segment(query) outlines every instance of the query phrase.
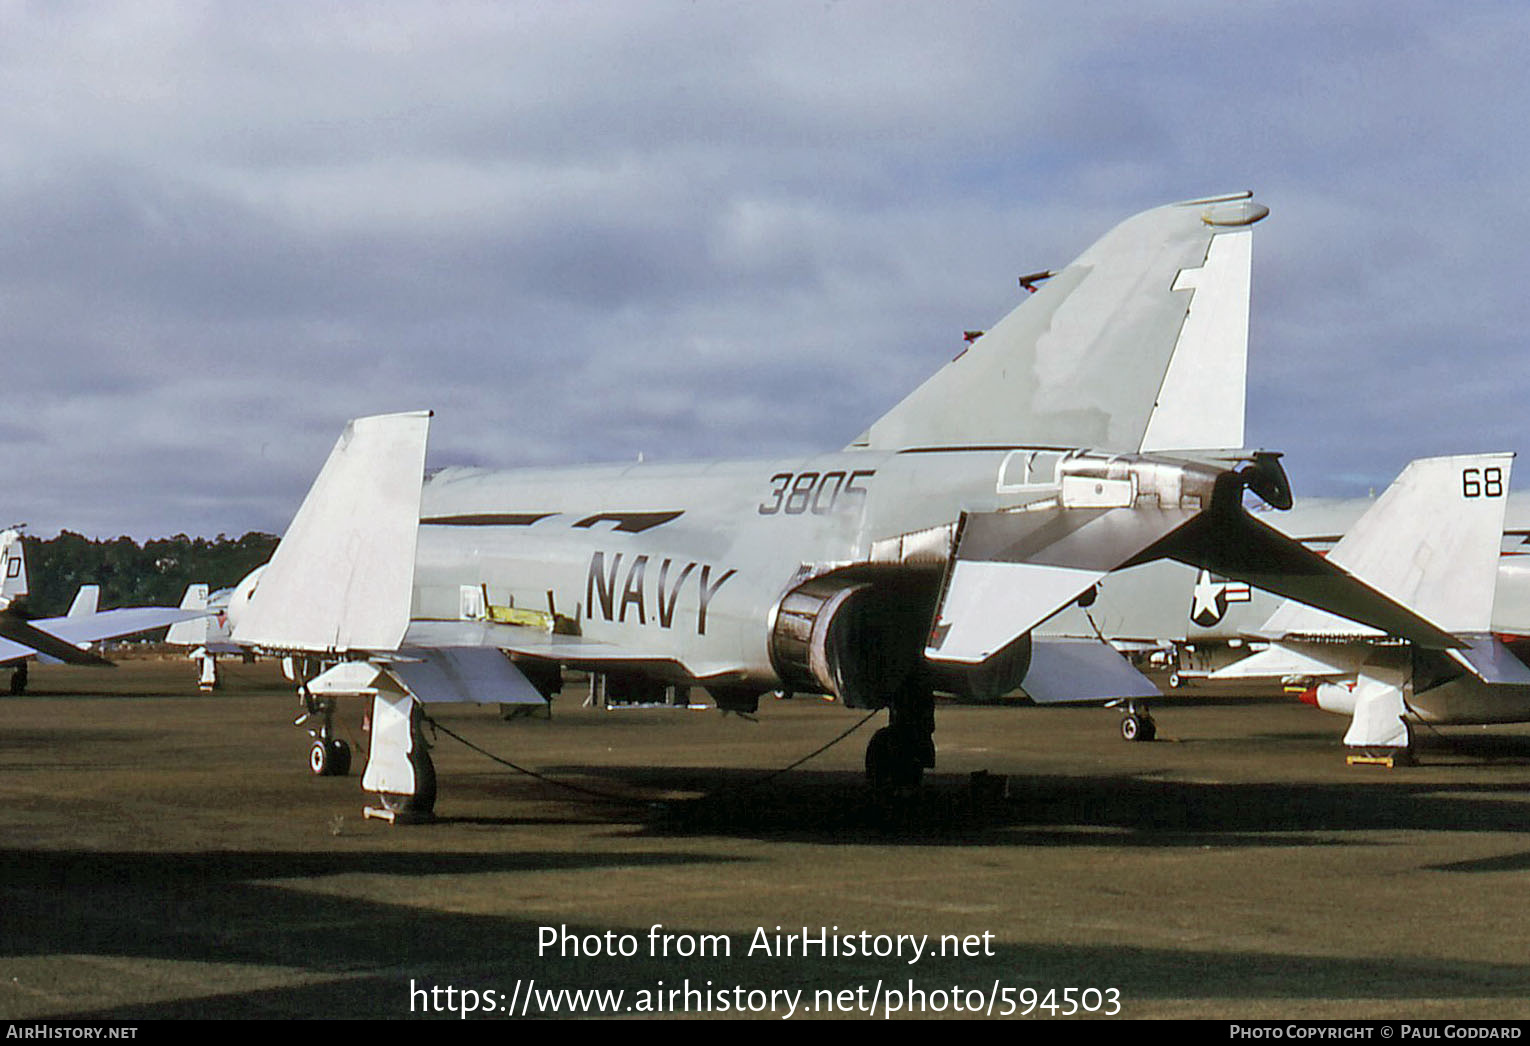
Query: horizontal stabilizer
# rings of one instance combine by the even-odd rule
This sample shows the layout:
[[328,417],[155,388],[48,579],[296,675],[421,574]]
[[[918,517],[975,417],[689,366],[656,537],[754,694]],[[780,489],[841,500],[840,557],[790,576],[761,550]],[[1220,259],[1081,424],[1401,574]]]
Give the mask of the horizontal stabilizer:
[[1462,647],[1463,641],[1347,572],[1339,566],[1240,509],[1206,511],[1154,548],[1149,549],[1135,561],[1144,562],[1166,556],[1332,612],[1433,650]]
[[[74,642],[64,639],[9,613],[0,613],[0,637],[29,648],[31,652],[47,655],[64,663],[102,667],[111,666],[111,662],[89,651],[80,649]],[[69,619],[51,619],[55,621],[66,621]]]
[[262,575],[232,637],[238,642],[272,649],[329,652],[397,649],[408,626],[429,415],[426,411],[355,419],[347,426]]
[[[1412,462],[1331,550],[1327,559],[1452,634],[1480,634],[1489,631],[1496,586],[1512,458],[1511,452],[1418,459]],[[1264,635],[1350,636],[1367,634],[1351,621],[1296,603],[1283,603],[1260,630]]]
[[450,647],[426,650],[406,649],[401,652],[407,660],[391,660],[386,667],[422,703],[522,704],[545,705],[545,698],[517,667],[498,649],[483,647]]
[[1109,644],[1099,640],[1033,636],[1031,663],[1022,683],[1023,690],[1036,704],[1074,703],[1129,698],[1160,697],[1160,691]]

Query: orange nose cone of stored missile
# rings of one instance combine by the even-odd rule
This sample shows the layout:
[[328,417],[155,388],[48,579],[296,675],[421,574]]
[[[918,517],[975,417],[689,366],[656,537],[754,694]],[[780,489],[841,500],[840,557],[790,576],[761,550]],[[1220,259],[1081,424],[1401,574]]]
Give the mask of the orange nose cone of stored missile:
[[1311,687],[1301,691],[1298,695],[1298,699],[1304,703],[1314,707],[1318,707],[1317,691],[1317,687]]

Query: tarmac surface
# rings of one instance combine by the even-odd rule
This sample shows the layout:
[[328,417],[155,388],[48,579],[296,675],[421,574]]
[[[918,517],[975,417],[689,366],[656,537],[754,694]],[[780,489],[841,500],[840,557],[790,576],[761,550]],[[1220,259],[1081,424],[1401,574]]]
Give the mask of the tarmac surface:
[[[1424,737],[1417,768],[1345,767],[1340,741],[1346,722],[1289,700],[1196,697],[1159,702],[1157,744],[1123,744],[1109,709],[941,707],[939,765],[919,797],[892,809],[869,798],[859,770],[875,720],[795,771],[760,780],[851,728],[862,715],[811,698],[763,703],[757,721],[710,711],[581,709],[582,688],[566,691],[550,719],[501,720],[493,709],[447,708],[436,719],[489,751],[595,796],[511,772],[441,734],[433,753],[440,785],[436,824],[396,827],[362,817],[361,752],[349,778],[312,778],[295,700],[272,665],[229,665],[223,692],[198,696],[190,661],[138,661],[107,671],[34,666],[31,694],[0,702],[0,1018],[412,1017],[471,998],[501,1016],[699,1014],[759,1006],[763,1017],[879,1016],[949,1016],[1062,1015],[1066,1001],[1126,1017],[1315,1018],[1530,1018],[1530,728],[1459,729]],[[352,744],[363,744],[360,703],[343,714]],[[622,999],[547,995],[561,989],[622,991]]]

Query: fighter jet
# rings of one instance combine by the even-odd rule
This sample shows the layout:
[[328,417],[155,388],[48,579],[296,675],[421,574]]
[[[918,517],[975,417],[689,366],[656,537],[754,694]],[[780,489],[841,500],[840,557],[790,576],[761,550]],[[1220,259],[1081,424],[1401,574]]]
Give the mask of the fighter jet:
[[1334,547],[1327,557],[1467,641],[1463,648],[1445,652],[1417,651],[1361,626],[1290,602],[1282,604],[1256,634],[1270,641],[1267,647],[1210,674],[1210,679],[1276,679],[1307,684],[1303,699],[1322,709],[1352,716],[1344,741],[1348,748],[1405,759],[1411,754],[1415,724],[1478,724],[1530,720],[1530,671],[1492,627],[1512,454],[1496,454],[1415,460]]
[[1462,642],[1247,513],[1244,493],[1289,508],[1291,491],[1276,454],[1242,448],[1252,226],[1269,212],[1246,192],[1159,207],[1127,220],[1032,290],[1017,308],[839,451],[798,459],[499,471],[450,467],[423,478],[429,411],[363,418],[349,422],[234,625],[235,642],[291,656],[303,701],[327,723],[336,696],[371,696],[372,745],[362,785],[395,814],[427,816],[436,782],[419,726],[421,703],[539,701],[558,689],[565,666],[604,673],[610,693],[638,696],[674,684],[704,688],[720,708],[754,711],[762,693],[780,689],[828,694],[848,707],[889,711],[866,750],[867,778],[880,790],[910,789],[935,762],[934,689],[993,694],[1019,685],[1084,697],[1149,685],[1105,642],[1033,642],[1032,629],[1120,567],[1168,557],[1316,604],[1435,650]]
[[198,687],[203,693],[219,689],[218,657],[236,655],[245,660],[253,660],[253,652],[232,640],[232,624],[259,578],[262,568],[257,568],[235,586],[210,591],[207,583],[195,583],[187,587],[179,609],[202,612],[197,616],[171,625],[164,640],[168,645],[188,647],[187,657],[199,663]]
[[[1088,608],[1070,607],[1040,627],[1051,636],[1104,636],[1120,651],[1166,664],[1171,689],[1193,681],[1259,681],[1297,691],[1311,705],[1353,717],[1344,741],[1348,748],[1405,760],[1411,753],[1415,726],[1530,722],[1530,674],[1519,680],[1530,629],[1530,573],[1524,565],[1530,501],[1507,492],[1513,455],[1503,453],[1414,460],[1380,498],[1311,499],[1271,523],[1463,639],[1466,649],[1439,659],[1363,627],[1287,603],[1236,580],[1170,563],[1153,563],[1109,578]],[[1129,740],[1151,740],[1156,730],[1144,700],[1123,703],[1122,735]]]
[[23,525],[19,524],[0,531],[0,612],[9,607],[14,602],[28,593],[28,585],[23,548],[21,544],[21,529]]

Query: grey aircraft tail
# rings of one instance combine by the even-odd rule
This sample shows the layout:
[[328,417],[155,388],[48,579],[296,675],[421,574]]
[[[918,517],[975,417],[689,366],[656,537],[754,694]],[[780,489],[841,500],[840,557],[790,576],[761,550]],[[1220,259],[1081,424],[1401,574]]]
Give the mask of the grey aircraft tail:
[[1021,305],[877,421],[851,447],[901,451],[914,447],[1025,446],[1083,447],[1124,453],[1242,448],[1252,233],[1249,227],[1269,213],[1248,192],[1171,204],[1138,214],[1110,231],[1067,267],[1021,281],[1034,290]]

